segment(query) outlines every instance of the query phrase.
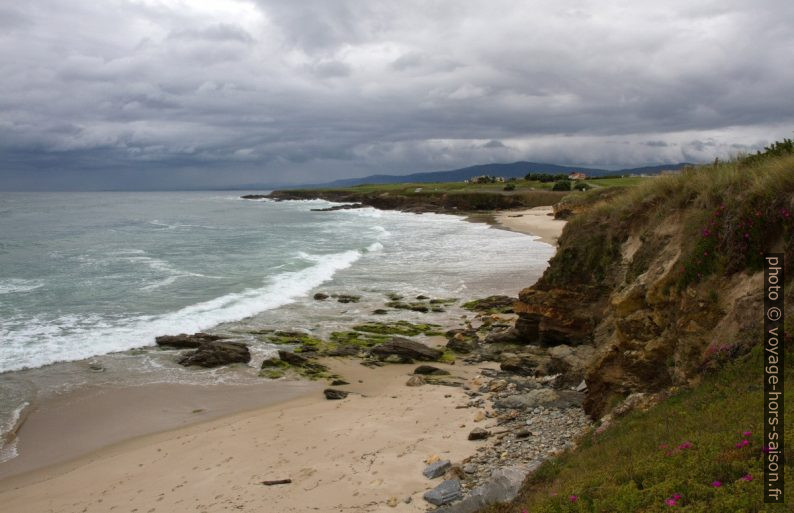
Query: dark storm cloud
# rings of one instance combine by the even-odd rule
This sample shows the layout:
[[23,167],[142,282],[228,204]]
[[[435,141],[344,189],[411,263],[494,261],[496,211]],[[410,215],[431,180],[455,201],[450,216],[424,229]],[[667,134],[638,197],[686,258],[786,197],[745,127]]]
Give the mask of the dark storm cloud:
[[121,0],[114,2],[35,0],[0,9],[0,188],[59,187],[90,188],[207,186],[250,183],[317,182],[347,176],[449,168],[484,162],[528,160],[608,167],[706,160],[752,150],[775,139],[790,136],[794,125],[794,31],[794,6],[789,1],[599,2],[493,0],[473,1],[237,0]]

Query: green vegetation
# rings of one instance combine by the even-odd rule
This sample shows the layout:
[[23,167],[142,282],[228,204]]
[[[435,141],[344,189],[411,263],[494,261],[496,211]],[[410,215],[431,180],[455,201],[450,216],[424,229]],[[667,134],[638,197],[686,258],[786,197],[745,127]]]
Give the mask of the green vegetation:
[[[551,190],[555,182],[561,180],[568,180],[567,175],[542,175],[546,176],[555,176],[553,180],[534,178],[530,180],[526,179],[512,179],[505,183],[500,182],[486,183],[444,182],[422,183],[374,184],[366,184],[334,189],[319,189],[305,190],[306,194],[336,192],[334,193],[377,194],[387,193],[395,195],[414,196],[428,196],[437,193],[471,192],[492,193],[502,193],[507,185],[512,185],[514,191]],[[604,187],[637,185],[652,178],[646,177],[592,177],[585,182],[590,185]]]
[[[747,513],[789,511],[786,505],[763,504],[762,437],[763,433],[762,352],[759,346],[754,351],[706,378],[698,388],[680,391],[646,412],[634,412],[618,420],[602,433],[586,435],[578,449],[546,462],[528,479],[514,504],[488,507],[480,513],[516,513],[525,510],[535,513],[630,513],[680,511],[687,512],[743,512]],[[794,365],[786,368],[786,410],[794,409]],[[785,475],[789,483],[794,475],[794,453],[789,446],[785,452]],[[785,437],[794,440],[794,418],[787,416],[785,420]],[[794,357],[790,350],[787,358]]]
[[339,345],[350,346],[355,346],[363,348],[369,348],[385,342],[392,337],[389,335],[375,334],[350,330],[348,331],[335,331],[330,334],[330,341],[337,345],[328,347],[335,350]]
[[554,183],[552,190],[555,191],[570,191],[571,189],[571,183],[569,180],[565,179],[564,180],[560,180]]
[[592,186],[585,182],[581,181],[579,181],[573,185],[573,190],[580,191],[584,191],[588,190],[592,188]]
[[612,265],[620,256],[620,248],[632,229],[653,218],[660,219],[679,214],[685,228],[683,253],[678,263],[679,288],[698,282],[712,274],[730,274],[746,269],[760,269],[763,255],[782,239],[789,264],[794,258],[792,235],[794,228],[791,199],[794,192],[794,155],[770,156],[748,161],[744,159],[689,168],[678,174],[648,179],[639,186],[612,191],[597,189],[566,197],[556,208],[587,213],[574,216],[566,227],[553,263],[541,281],[543,287],[573,283],[602,286]]
[[307,333],[295,331],[276,331],[265,337],[268,342],[273,344],[282,345],[316,346],[322,344],[323,341]]
[[747,155],[741,159],[742,163],[749,165],[755,165],[761,163],[770,158],[788,156],[794,154],[794,140],[790,139],[785,139],[782,141],[777,141],[767,147],[765,147],[763,152],[759,151],[755,154]]
[[438,330],[442,327],[435,324],[417,323],[417,324],[401,320],[399,321],[387,323],[383,322],[372,322],[353,326],[353,330],[360,332],[387,335],[416,336],[422,334],[429,336],[434,336],[444,334]]
[[543,183],[549,183],[568,179],[568,174],[560,174],[538,173],[530,173],[525,176],[525,180],[530,181],[535,181]]
[[516,299],[505,296],[489,296],[489,297],[473,300],[463,304],[463,308],[472,311],[491,314],[498,313],[513,313],[513,304]]

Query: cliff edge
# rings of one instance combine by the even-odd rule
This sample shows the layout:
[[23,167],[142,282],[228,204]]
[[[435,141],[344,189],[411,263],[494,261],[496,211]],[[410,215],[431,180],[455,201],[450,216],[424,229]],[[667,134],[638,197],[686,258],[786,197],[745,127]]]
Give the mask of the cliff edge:
[[[763,257],[766,252],[785,253],[785,272],[790,284],[794,259],[794,156],[770,154],[686,169],[678,175],[663,176],[628,191],[598,190],[567,198],[554,208],[559,215],[570,218],[559,241],[559,250],[539,282],[521,292],[515,310],[519,315],[515,331],[522,342],[540,346],[588,345],[596,349],[585,369],[587,394],[584,406],[590,416],[598,419],[634,392],[656,392],[672,386],[694,384],[709,369],[750,350],[761,341]],[[786,296],[788,309],[794,288],[788,285]]]

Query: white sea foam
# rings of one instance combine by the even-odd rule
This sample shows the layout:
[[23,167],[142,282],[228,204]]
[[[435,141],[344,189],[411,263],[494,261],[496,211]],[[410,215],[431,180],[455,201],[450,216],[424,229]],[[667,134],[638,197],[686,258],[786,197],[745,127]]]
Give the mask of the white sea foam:
[[140,263],[159,273],[168,275],[163,278],[158,279],[153,283],[141,287],[140,290],[147,291],[154,290],[171,284],[181,278],[197,277],[201,278],[218,279],[218,276],[211,276],[182,270],[175,268],[169,263],[163,260],[146,256],[130,256],[121,259],[131,263]]
[[362,252],[350,250],[344,252],[325,255],[301,254],[302,258],[313,263],[301,270],[280,273],[270,278],[263,286],[225,295],[158,316],[141,316],[115,319],[93,315],[71,315],[48,319],[12,317],[0,323],[0,338],[5,342],[0,348],[0,372],[41,366],[60,361],[71,361],[152,344],[155,336],[164,334],[201,331],[221,323],[239,320],[260,312],[280,307],[308,294],[311,290],[332,278],[336,272],[349,267],[362,256]]
[[14,458],[18,455],[17,446],[17,438],[15,432],[18,426],[22,414],[30,403],[25,401],[14,410],[9,417],[4,420],[0,426],[0,463],[8,461]]
[[379,251],[383,249],[384,247],[382,243],[378,242],[374,242],[367,247],[367,252],[370,253]]
[[12,278],[8,279],[0,280],[0,294],[22,293],[34,290],[44,286],[44,282],[37,280],[31,280]]

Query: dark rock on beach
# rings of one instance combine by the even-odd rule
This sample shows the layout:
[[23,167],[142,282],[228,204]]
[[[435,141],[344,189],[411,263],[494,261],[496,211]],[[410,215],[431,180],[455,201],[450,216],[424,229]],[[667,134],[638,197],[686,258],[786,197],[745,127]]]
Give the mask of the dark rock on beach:
[[414,370],[414,374],[421,375],[447,375],[451,374],[447,371],[430,365],[420,365]]
[[421,343],[406,338],[394,337],[386,343],[371,348],[371,354],[381,359],[385,359],[391,356],[396,356],[402,361],[407,363],[415,360],[436,361],[442,356],[443,352],[437,349],[431,348]]
[[462,498],[462,492],[460,480],[455,479],[445,481],[433,489],[425,493],[423,497],[426,501],[438,506],[444,505],[459,499]]
[[357,295],[342,294],[334,295],[331,297],[335,297],[339,303],[358,303],[362,297]]
[[503,399],[499,399],[493,403],[496,408],[525,409],[532,409],[537,407],[556,408],[560,409],[575,406],[580,407],[585,396],[582,393],[570,390],[555,390],[547,388],[540,388],[542,389],[532,390],[523,394],[512,395]]
[[346,398],[349,394],[349,392],[328,388],[330,389],[325,389],[323,393],[328,400],[340,400]]
[[251,355],[247,345],[239,342],[233,342],[211,341],[202,344],[194,351],[187,354],[179,360],[179,364],[186,366],[199,366],[209,368],[238,363],[248,363],[251,359]]
[[191,348],[197,348],[202,344],[208,342],[212,342],[226,338],[218,335],[213,335],[201,332],[193,334],[165,335],[156,337],[155,340],[157,345],[182,349]]
[[513,306],[517,299],[512,297],[501,295],[496,295],[464,303],[463,307],[469,310],[487,313],[513,313]]
[[313,299],[322,301],[323,300],[327,299],[329,296],[330,295],[321,292],[317,292],[319,293],[314,294]]
[[443,475],[452,467],[450,460],[442,460],[436,462],[429,465],[423,470],[423,474],[426,478],[430,479],[434,479]]
[[305,366],[309,361],[308,359],[298,354],[289,351],[279,350],[278,355],[281,360],[291,365],[298,366],[298,367]]
[[487,439],[491,433],[483,428],[476,427],[470,432],[468,436],[468,440],[474,441]]

